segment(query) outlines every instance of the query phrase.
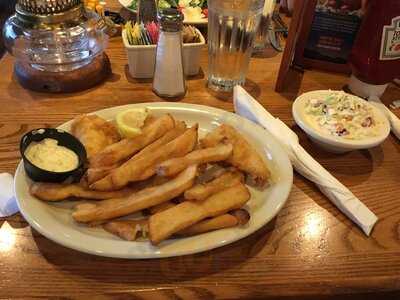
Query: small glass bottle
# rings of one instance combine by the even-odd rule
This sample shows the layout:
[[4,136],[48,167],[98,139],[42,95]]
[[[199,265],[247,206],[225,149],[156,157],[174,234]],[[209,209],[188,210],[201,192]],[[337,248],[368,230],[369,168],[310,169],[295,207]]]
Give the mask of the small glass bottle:
[[271,29],[271,23],[272,15],[274,11],[276,3],[276,0],[265,0],[263,11],[261,17],[260,22],[255,38],[253,48],[253,53],[258,53],[262,52],[267,48],[270,43],[268,34]]
[[141,24],[141,23],[146,24],[152,22],[156,22],[157,20],[157,7],[156,0],[139,0],[137,3],[136,23]]
[[158,19],[160,26],[160,32],[157,46],[156,61],[153,83],[153,91],[160,97],[174,98],[184,96],[186,92],[186,88],[183,65],[182,48],[182,37],[183,15],[176,9],[164,9],[158,13]]

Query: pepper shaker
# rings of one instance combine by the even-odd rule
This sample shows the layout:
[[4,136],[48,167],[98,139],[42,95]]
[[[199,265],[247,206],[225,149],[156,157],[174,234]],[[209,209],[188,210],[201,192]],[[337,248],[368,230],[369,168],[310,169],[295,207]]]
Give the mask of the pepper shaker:
[[176,9],[164,9],[158,13],[158,19],[160,26],[160,32],[157,45],[155,70],[153,82],[153,90],[158,96],[163,97],[172,98],[184,96],[186,92],[185,78],[184,75],[182,51],[182,32],[183,16],[181,12]]

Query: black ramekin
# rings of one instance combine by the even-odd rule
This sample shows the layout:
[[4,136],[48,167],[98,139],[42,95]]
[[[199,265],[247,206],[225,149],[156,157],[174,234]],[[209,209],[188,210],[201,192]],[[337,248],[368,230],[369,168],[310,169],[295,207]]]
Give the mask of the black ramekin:
[[[86,164],[87,156],[85,148],[81,142],[74,136],[62,130],[53,128],[38,128],[27,133],[21,138],[20,145],[20,152],[23,159],[26,174],[34,181],[45,182],[62,182],[70,179],[73,182],[79,181],[85,171],[84,169]],[[79,161],[78,167],[70,171],[64,172],[57,172],[49,171],[39,168],[28,160],[25,155],[25,151],[31,142],[39,142],[46,138],[50,138],[58,141],[58,145],[63,146],[73,151],[78,155]]]

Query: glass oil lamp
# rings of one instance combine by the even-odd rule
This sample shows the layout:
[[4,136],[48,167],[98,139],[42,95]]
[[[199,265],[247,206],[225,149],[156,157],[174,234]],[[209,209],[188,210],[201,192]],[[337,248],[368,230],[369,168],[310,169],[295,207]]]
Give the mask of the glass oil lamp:
[[98,15],[91,11],[86,11],[81,0],[18,0],[16,6],[16,13],[7,20],[3,29],[6,49],[15,57],[15,73],[18,80],[24,88],[48,92],[73,92],[89,88],[105,79],[110,72],[110,64],[108,58],[104,52],[108,38],[104,31],[104,23]]

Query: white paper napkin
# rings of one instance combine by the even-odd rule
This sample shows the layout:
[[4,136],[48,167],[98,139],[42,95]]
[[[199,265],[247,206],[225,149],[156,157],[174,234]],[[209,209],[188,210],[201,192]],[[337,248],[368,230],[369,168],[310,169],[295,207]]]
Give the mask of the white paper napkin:
[[0,217],[6,217],[14,214],[19,211],[14,194],[13,183],[13,177],[11,174],[7,173],[1,173],[0,176]]
[[299,143],[298,136],[286,125],[280,120],[274,117],[260,104],[253,98],[240,86],[234,87],[234,104],[236,113],[260,125],[270,132],[281,144],[285,148],[296,171],[317,185],[321,192],[327,196],[342,212],[359,226],[360,226],[366,235],[370,235],[371,230],[378,219],[376,215],[372,212],[353,194],[307,153]]

